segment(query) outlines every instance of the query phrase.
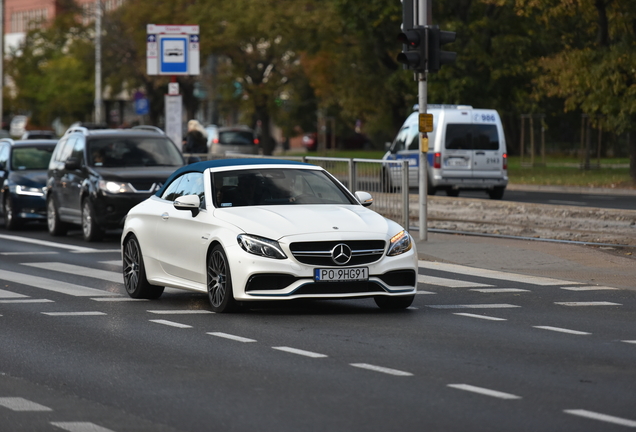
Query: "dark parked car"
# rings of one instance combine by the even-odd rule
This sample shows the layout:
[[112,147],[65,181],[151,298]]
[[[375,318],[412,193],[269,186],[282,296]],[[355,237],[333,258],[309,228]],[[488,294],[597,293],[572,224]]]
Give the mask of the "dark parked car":
[[10,139],[1,139],[0,144],[0,208],[4,217],[5,227],[10,230],[19,228],[26,221],[46,221],[46,210],[45,191],[47,170],[52,153],[56,145],[57,140],[40,140],[14,141]]
[[259,154],[261,150],[259,140],[253,129],[241,126],[235,126],[231,127],[220,127],[217,132],[218,136],[211,141],[210,152],[214,155],[247,154]]
[[49,233],[54,236],[65,235],[70,224],[81,225],[84,240],[96,241],[102,238],[105,230],[121,228],[128,210],[158,191],[171,173],[184,164],[183,156],[175,144],[163,132],[143,129],[122,129],[90,130],[83,127],[75,127],[68,130],[57,144],[49,165],[47,183],[47,221]]

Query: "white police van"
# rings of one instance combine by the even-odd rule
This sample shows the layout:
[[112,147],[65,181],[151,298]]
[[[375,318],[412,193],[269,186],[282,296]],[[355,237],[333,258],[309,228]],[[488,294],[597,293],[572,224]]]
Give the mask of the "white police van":
[[[460,190],[485,190],[492,199],[501,199],[508,182],[507,167],[507,150],[501,120],[496,110],[488,109],[478,109],[465,105],[429,105],[427,111],[434,116],[433,131],[429,133],[428,172],[428,194],[434,194],[439,190],[444,190],[450,196],[458,196]],[[383,159],[388,162],[407,158],[409,165],[409,187],[417,187],[419,174],[419,132],[418,111],[411,114],[404,123]],[[401,184],[401,173],[398,164],[386,163],[384,167],[385,190],[397,187]]]

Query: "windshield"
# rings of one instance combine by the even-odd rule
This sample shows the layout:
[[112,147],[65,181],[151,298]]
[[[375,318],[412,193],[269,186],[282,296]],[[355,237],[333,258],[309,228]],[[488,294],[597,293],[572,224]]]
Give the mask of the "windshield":
[[13,149],[11,163],[14,170],[46,170],[48,167],[54,147],[17,147]]
[[445,148],[459,150],[499,150],[499,138],[496,125],[492,124],[447,124],[446,135]]
[[90,141],[88,151],[90,165],[96,167],[131,167],[154,166],[180,166],[184,163],[181,154],[176,147],[166,137],[111,137],[109,138],[99,138]]
[[354,200],[336,183],[323,171],[295,169],[279,169],[255,169],[231,171],[213,173],[213,182],[217,207],[228,207],[262,205],[317,204],[357,204]]

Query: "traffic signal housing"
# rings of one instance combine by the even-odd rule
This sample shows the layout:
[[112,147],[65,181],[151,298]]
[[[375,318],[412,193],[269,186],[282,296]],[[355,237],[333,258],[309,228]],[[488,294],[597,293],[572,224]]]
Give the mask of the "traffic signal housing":
[[442,65],[443,65],[455,62],[457,55],[455,52],[442,51],[442,46],[446,44],[454,42],[456,38],[456,33],[449,31],[441,31],[438,26],[430,26],[427,28],[428,32],[427,42],[428,50],[428,62],[427,66],[428,72],[438,72]]
[[420,72],[424,72],[426,69],[426,30],[425,26],[420,28],[410,29],[404,31],[398,35],[398,41],[403,43],[403,50],[397,57],[397,61],[403,64],[408,68]]

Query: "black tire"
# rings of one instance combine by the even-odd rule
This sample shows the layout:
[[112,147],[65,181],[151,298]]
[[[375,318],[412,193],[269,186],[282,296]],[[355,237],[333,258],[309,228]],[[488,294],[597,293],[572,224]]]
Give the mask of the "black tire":
[[488,190],[487,192],[490,198],[490,199],[499,200],[503,198],[505,187],[495,187],[491,190]]
[[378,296],[374,297],[377,306],[382,309],[387,310],[400,310],[408,308],[414,302],[415,295],[410,295],[406,296],[393,297],[385,296]]
[[447,196],[452,197],[458,197],[459,195],[459,190],[457,189],[447,189],[446,192]]
[[220,245],[216,245],[212,250],[208,258],[207,271],[207,286],[208,296],[212,311],[220,313],[230,312],[237,309],[237,303],[233,296],[231,276],[228,260],[226,255]]
[[88,199],[84,199],[82,202],[82,231],[84,240],[90,242],[94,242],[99,241],[103,238],[104,232],[102,228],[98,225],[95,217],[95,213],[93,207]]
[[164,287],[152,285],[147,280],[143,258],[138,240],[133,234],[125,240],[123,247],[123,271],[124,283],[126,291],[131,298],[142,299],[156,299],[160,297],[164,291]]
[[64,223],[59,220],[59,214],[55,202],[54,197],[50,196],[47,199],[47,225],[49,234],[53,236],[61,236],[66,235],[68,230],[68,226]]
[[8,230],[16,230],[22,226],[22,221],[15,213],[15,209],[13,208],[13,204],[10,196],[8,196],[5,201],[3,211],[4,215],[5,227]]

